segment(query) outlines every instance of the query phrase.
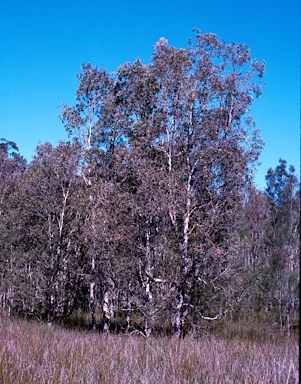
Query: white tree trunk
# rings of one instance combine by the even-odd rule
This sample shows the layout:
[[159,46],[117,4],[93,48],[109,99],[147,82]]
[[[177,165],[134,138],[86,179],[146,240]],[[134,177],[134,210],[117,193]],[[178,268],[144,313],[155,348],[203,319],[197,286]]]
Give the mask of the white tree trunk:
[[110,328],[111,316],[110,299],[110,295],[108,290],[107,289],[104,293],[103,298],[103,332],[105,333],[109,333]]

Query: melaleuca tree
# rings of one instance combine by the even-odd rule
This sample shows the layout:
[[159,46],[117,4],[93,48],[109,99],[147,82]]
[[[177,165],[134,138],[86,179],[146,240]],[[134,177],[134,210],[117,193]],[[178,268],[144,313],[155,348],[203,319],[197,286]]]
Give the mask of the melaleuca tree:
[[145,65],[138,59],[134,64],[127,63],[119,68],[116,74],[115,94],[117,107],[127,119],[123,130],[123,134],[127,145],[123,151],[123,166],[120,170],[118,185],[124,192],[125,200],[131,215],[128,221],[131,225],[132,233],[131,237],[133,252],[131,269],[133,278],[131,284],[131,290],[128,304],[141,314],[144,320],[144,333],[147,337],[166,307],[166,294],[162,294],[168,280],[164,276],[166,271],[161,267],[167,253],[161,250],[164,249],[165,213],[162,197],[165,193],[162,189],[162,169],[165,165],[162,161],[162,155],[156,148],[156,141],[158,137],[161,117],[158,111],[158,93],[160,89],[156,71],[153,65]]
[[16,261],[20,256],[18,253],[18,247],[20,240],[20,234],[22,227],[18,214],[18,203],[19,205],[18,195],[19,183],[26,169],[26,160],[20,155],[16,143],[1,138],[0,149],[0,271],[0,306],[11,311],[15,301],[16,291],[14,282],[15,278],[15,269]]
[[269,221],[268,202],[267,198],[264,192],[258,189],[251,183],[246,192],[246,200],[243,211],[243,219],[244,223],[242,226],[242,231],[244,259],[245,265],[247,268],[255,265],[261,262],[262,255],[265,251],[264,246],[266,239],[266,229]]
[[293,166],[287,167],[287,161],[280,159],[279,164],[275,169],[270,168],[267,173],[266,178],[267,186],[265,190],[268,202],[270,217],[270,222],[267,231],[268,272],[267,281],[267,285],[269,289],[269,305],[272,310],[276,310],[280,317],[283,315],[297,312],[299,307],[299,289],[300,247],[300,184],[295,174],[295,170]]
[[266,303],[267,293],[265,288],[266,284],[266,278],[267,254],[266,245],[268,237],[267,230],[269,225],[270,217],[268,206],[268,200],[264,192],[258,189],[251,183],[246,189],[245,194],[245,198],[241,208],[240,228],[239,253],[237,260],[240,264],[240,268],[242,277],[242,294],[244,299],[236,311],[236,315],[247,316],[259,312],[266,311]]
[[156,45],[156,51],[153,57],[154,65],[157,70],[160,88],[158,105],[160,109],[160,135],[156,141],[156,149],[164,154],[166,188],[165,201],[175,241],[178,247],[177,256],[180,261],[179,276],[174,276],[177,287],[177,301],[174,319],[174,330],[177,335],[184,329],[187,316],[195,312],[204,317],[206,313],[212,318],[219,315],[205,291],[215,298],[222,296],[224,280],[231,272],[231,258],[234,254],[237,217],[244,188],[251,177],[251,166],[255,164],[261,145],[260,139],[252,129],[251,121],[246,115],[253,98],[261,95],[255,78],[262,77],[263,65],[252,61],[248,47],[238,44],[227,44],[220,42],[215,35],[202,34],[197,30],[196,40],[192,41],[190,49],[175,49],[162,40]]
[[69,144],[60,143],[55,149],[51,144],[47,143],[37,147],[36,154],[23,177],[20,185],[18,211],[23,227],[19,248],[22,255],[16,266],[18,277],[15,284],[19,294],[16,301],[17,309],[25,314],[47,319],[50,324],[54,319],[66,317],[70,314],[74,307],[77,299],[78,289],[82,282],[83,265],[81,248],[78,244],[78,239],[81,229],[81,224],[83,217],[80,198],[81,194],[81,186],[78,179],[78,161],[77,148]]
[[84,229],[85,235],[86,252],[90,260],[90,267],[89,278],[90,282],[89,299],[92,322],[92,328],[96,328],[95,310],[99,300],[103,309],[104,325],[104,330],[108,332],[110,314],[108,309],[114,287],[110,263],[107,261],[113,258],[115,245],[113,239],[112,222],[115,215],[111,208],[114,204],[116,171],[116,167],[122,166],[122,155],[118,159],[119,153],[123,146],[123,129],[126,125],[126,118],[121,114],[115,101],[116,97],[113,77],[103,70],[86,63],[83,67],[83,73],[78,76],[79,84],[76,95],[77,104],[73,107],[64,105],[61,117],[70,136],[80,147],[81,163],[80,173],[86,184],[87,215]]
[[[224,295],[226,281],[233,277],[233,260],[237,253],[237,230],[239,214],[246,184],[252,179],[252,172],[260,151],[262,143],[248,114],[250,103],[261,94],[259,84],[265,65],[251,59],[249,48],[241,44],[226,44],[212,34],[202,34],[197,30],[189,48],[179,49],[170,46],[164,38],[155,45],[155,52],[149,65],[143,65],[139,59],[133,64],[128,63],[120,67],[117,72],[109,75],[106,71],[85,64],[77,93],[78,103],[75,107],[64,107],[62,116],[67,129],[77,141],[86,140],[83,159],[85,177],[90,181],[94,171],[97,186],[101,178],[103,185],[110,185],[131,213],[125,216],[127,221],[126,225],[136,233],[133,256],[139,265],[138,274],[148,309],[145,319],[153,317],[154,306],[147,304],[154,300],[154,291],[158,292],[157,303],[160,303],[160,292],[169,292],[168,299],[161,294],[161,301],[173,314],[174,334],[179,335],[185,330],[187,317],[216,318],[227,309],[232,298]],[[159,266],[162,259],[167,267],[169,277],[162,276]],[[104,225],[93,227],[96,235],[104,231]],[[93,250],[92,265],[99,256]],[[163,284],[160,290],[155,288],[160,280]],[[209,296],[214,297],[215,305]]]

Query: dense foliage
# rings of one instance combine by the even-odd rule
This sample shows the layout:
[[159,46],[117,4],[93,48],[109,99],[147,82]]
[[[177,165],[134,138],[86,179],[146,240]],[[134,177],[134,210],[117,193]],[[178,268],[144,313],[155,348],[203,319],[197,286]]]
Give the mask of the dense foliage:
[[214,320],[226,314],[241,316],[254,312],[266,312],[279,319],[298,312],[299,265],[299,219],[300,204],[299,185],[292,167],[288,169],[285,161],[267,173],[267,187],[265,192],[258,191],[251,182],[263,143],[248,112],[252,100],[261,95],[260,82],[265,65],[251,59],[249,48],[241,44],[226,44],[212,34],[201,34],[198,30],[188,49],[172,48],[164,38],[156,44],[151,63],[145,66],[140,60],[120,66],[114,74],[85,63],[79,79],[75,106],[63,106],[61,117],[71,140],[54,147],[48,143],[37,146],[35,157],[28,165],[19,154],[15,144],[3,139],[0,148],[0,224],[1,306],[11,311],[43,319],[49,322],[70,316],[73,311],[90,310],[92,327],[96,328],[97,313],[102,312],[103,331],[107,332],[112,326],[129,331],[137,328],[147,336],[155,329],[170,328],[177,337],[192,329],[197,330],[200,319]]

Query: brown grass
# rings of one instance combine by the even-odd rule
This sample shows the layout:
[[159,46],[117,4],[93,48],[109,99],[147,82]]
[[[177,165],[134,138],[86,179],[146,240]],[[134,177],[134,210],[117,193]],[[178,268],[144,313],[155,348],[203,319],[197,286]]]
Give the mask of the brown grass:
[[199,339],[188,337],[181,341],[166,337],[151,337],[147,339],[138,336],[114,335],[105,336],[98,333],[73,331],[55,327],[50,328],[46,325],[8,317],[1,314],[0,319],[0,384],[33,383],[37,384],[48,383],[76,384],[83,383],[91,384],[104,383],[112,384],[119,383],[153,383],[157,384],[190,383],[277,383],[299,383],[299,350],[297,337],[284,335],[274,331],[270,338],[258,339],[240,335],[233,335],[231,330],[228,336],[207,334]]

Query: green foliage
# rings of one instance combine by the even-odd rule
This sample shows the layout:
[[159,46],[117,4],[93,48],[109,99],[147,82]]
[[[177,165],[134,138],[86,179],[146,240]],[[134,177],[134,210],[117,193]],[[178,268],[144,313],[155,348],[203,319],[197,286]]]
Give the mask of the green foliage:
[[249,113],[252,100],[259,96],[264,64],[252,60],[248,47],[240,44],[226,44],[213,34],[203,34],[196,29],[195,37],[187,49],[171,47],[165,39],[159,39],[149,65],[140,60],[122,65],[114,74],[85,63],[82,68],[74,106],[63,105],[61,117],[72,142],[61,143],[55,148],[48,143],[37,146],[35,158],[27,166],[18,153],[15,143],[2,139],[0,146],[0,235],[1,307],[20,314],[53,322],[69,318],[70,323],[82,322],[74,319],[75,313],[89,313],[92,327],[102,327],[106,331],[114,329],[148,334],[165,328],[179,336],[197,329],[200,320],[212,321],[230,313],[250,314],[259,311],[272,311],[279,317],[296,312],[299,277],[298,249],[300,196],[293,168],[288,169],[283,159],[277,169],[268,171],[266,193],[258,192],[251,182],[262,144]]

